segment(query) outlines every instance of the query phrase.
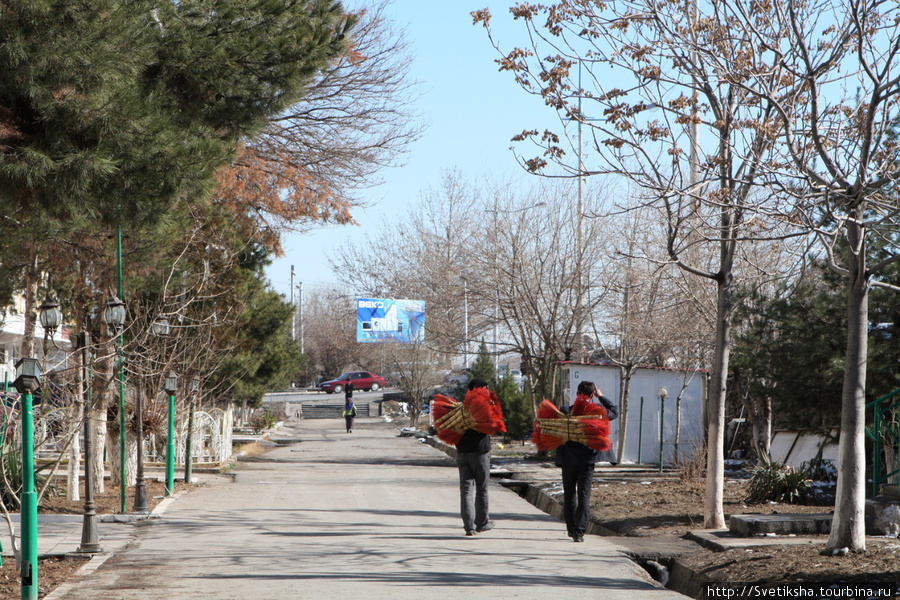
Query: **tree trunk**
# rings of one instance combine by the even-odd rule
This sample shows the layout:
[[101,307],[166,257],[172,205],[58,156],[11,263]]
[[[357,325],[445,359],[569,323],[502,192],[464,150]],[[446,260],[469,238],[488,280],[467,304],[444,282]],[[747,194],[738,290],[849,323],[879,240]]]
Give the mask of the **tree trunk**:
[[847,234],[850,250],[848,254],[849,275],[848,292],[848,335],[842,396],[841,429],[839,443],[838,476],[833,523],[825,551],[847,548],[851,551],[865,551],[865,524],[864,513],[865,491],[865,389],[867,369],[868,301],[869,283],[866,270],[864,231],[853,218],[847,220]]
[[732,308],[732,277],[730,268],[723,268],[721,279],[718,284],[717,321],[713,366],[710,380],[708,402],[707,490],[705,509],[704,527],[708,529],[725,529],[723,504],[724,486],[724,440],[727,373],[730,355],[730,347]]
[[682,401],[684,390],[686,388],[682,388],[676,399],[676,417],[675,430],[674,453],[674,461],[676,465],[679,464],[679,455],[680,433],[682,418]]
[[[74,432],[69,451],[69,460],[67,472],[67,498],[74,501],[80,500],[80,476],[81,448],[79,431],[82,427],[84,412],[84,405],[80,398],[76,398],[70,430]],[[80,390],[80,382],[75,388]]]
[[754,449],[759,459],[770,458],[771,435],[772,419],[772,402],[770,397],[767,396],[759,400],[749,400],[746,404],[752,425],[753,441]]
[[[126,430],[125,449],[126,454],[125,467],[125,486],[135,486],[136,479],[137,461],[136,462],[137,441],[134,432]],[[106,439],[110,464],[111,484],[119,487],[121,478],[120,459],[119,455],[120,445],[118,432],[114,436],[109,431]]]
[[246,396],[242,398],[240,424],[243,428],[246,426],[248,421],[247,417],[248,409],[248,399]]
[[93,441],[91,464],[89,467],[92,470],[94,493],[105,493],[105,462],[104,458],[106,435],[107,430],[105,409],[101,409],[97,405],[91,413],[91,437]]
[[100,356],[95,363],[95,367],[92,394],[93,409],[91,417],[93,446],[92,451],[92,473],[96,493],[105,493],[105,445],[107,441],[107,409],[112,397],[112,384],[113,364],[116,354],[115,340],[107,339],[98,345]]

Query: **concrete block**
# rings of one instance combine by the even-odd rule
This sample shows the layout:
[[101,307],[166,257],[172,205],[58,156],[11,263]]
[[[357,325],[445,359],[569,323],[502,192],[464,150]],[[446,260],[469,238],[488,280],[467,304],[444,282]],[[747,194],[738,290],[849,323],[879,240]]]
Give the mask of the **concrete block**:
[[773,533],[777,535],[797,535],[826,534],[830,532],[832,518],[832,514],[774,514],[770,515],[731,515],[729,529],[733,535],[743,537]]

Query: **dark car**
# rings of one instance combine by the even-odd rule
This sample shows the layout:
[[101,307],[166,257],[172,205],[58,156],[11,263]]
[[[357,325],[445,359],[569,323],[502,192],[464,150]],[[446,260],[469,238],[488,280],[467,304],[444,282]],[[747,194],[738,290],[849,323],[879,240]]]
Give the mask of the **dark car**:
[[342,393],[346,388],[348,383],[351,382],[354,390],[376,391],[385,386],[385,381],[383,377],[377,376],[368,371],[347,372],[332,380],[326,381],[319,384],[319,389],[329,394],[334,393]]

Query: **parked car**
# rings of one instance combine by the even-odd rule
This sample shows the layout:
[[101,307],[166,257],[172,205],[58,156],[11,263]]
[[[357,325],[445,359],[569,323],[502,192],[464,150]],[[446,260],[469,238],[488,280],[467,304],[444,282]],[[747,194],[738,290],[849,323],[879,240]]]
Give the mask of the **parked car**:
[[376,391],[385,386],[385,381],[383,377],[375,375],[370,372],[363,371],[345,373],[332,380],[326,381],[319,384],[319,389],[329,394],[336,393],[342,393],[346,388],[348,383],[351,382],[354,390]]

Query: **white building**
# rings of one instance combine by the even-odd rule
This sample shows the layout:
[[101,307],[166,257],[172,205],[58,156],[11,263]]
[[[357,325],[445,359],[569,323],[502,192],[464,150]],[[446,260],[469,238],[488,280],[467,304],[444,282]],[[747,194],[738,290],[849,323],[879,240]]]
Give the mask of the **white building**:
[[[10,389],[15,378],[15,365],[22,356],[21,351],[25,328],[24,307],[24,299],[20,294],[16,294],[14,304],[6,309],[5,313],[0,315],[0,392],[4,381],[8,381]],[[64,367],[68,355],[74,345],[70,339],[71,328],[63,326],[56,331],[53,336],[46,339],[46,346],[47,362],[42,361],[42,368],[44,372]],[[38,320],[35,325],[34,337],[36,358],[42,359],[44,354],[45,331]]]
[[[626,443],[622,462],[630,463],[658,464],[660,456],[660,434],[661,428],[664,465],[672,465],[675,461],[675,447],[678,407],[680,394],[680,431],[678,458],[684,460],[702,449],[704,436],[704,407],[706,384],[706,372],[656,368],[639,368],[632,374],[629,396]],[[618,367],[603,365],[566,362],[560,364],[562,404],[571,404],[575,397],[577,387],[583,381],[593,381],[604,396],[620,407],[621,373]],[[616,419],[610,422],[610,436],[614,451],[618,446],[618,434],[620,421]],[[663,388],[668,395],[664,400],[659,399]]]

